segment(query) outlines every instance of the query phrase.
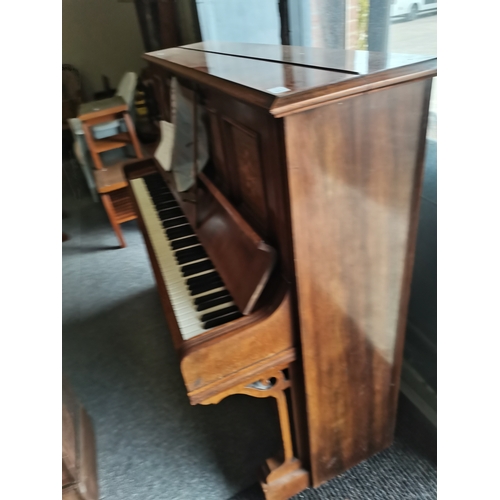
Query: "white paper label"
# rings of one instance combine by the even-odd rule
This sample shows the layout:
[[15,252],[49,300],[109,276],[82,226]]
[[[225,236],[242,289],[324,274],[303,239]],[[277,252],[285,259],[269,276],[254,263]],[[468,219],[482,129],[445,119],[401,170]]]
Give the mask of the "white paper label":
[[275,87],[273,88],[267,89],[267,92],[277,94],[290,91],[290,89],[285,87]]

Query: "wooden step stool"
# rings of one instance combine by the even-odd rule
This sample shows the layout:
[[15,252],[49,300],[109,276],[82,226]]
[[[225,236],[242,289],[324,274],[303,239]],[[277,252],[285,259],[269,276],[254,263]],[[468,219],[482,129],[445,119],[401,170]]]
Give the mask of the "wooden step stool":
[[[95,166],[94,176],[97,190],[101,198],[111,224],[122,248],[126,246],[120,227],[122,223],[137,218],[127,188],[128,184],[123,175],[123,160],[111,166],[105,166],[101,160],[100,153],[124,147],[128,144],[132,145],[137,158],[143,158],[140,145],[136,135],[134,126],[129,114],[127,105],[121,97],[116,96],[111,98],[84,104],[80,106],[78,117],[81,121],[88,148]],[[93,135],[91,128],[96,125],[123,119],[127,130],[106,138],[96,139]]]
[[103,169],[94,171],[94,176],[97,192],[99,193],[110,222],[122,248],[126,247],[126,245],[120,226],[123,223],[137,218],[133,203],[129,195],[128,187],[128,183],[123,174],[123,165],[126,160]]

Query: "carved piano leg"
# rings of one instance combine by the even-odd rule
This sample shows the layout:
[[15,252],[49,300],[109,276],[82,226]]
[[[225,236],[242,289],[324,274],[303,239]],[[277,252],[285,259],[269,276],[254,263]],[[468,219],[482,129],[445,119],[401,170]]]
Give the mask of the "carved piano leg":
[[309,486],[309,473],[303,469],[300,461],[294,456],[290,426],[290,422],[286,397],[284,391],[291,386],[283,371],[276,369],[263,374],[257,381],[236,386],[205,400],[200,404],[216,404],[228,396],[236,394],[243,394],[259,398],[274,397],[277,402],[283,445],[283,456],[279,458],[268,458],[262,469],[262,477],[260,481],[266,500],[286,500]]

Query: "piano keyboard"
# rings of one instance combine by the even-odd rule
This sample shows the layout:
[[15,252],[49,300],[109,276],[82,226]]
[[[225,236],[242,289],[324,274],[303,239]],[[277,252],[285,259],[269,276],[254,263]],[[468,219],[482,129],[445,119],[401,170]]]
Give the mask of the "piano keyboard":
[[172,194],[160,175],[156,174],[145,177],[131,180],[130,184],[133,191],[162,275],[182,337],[186,340],[215,327],[241,317],[240,313],[231,296],[200,243],[188,221]]

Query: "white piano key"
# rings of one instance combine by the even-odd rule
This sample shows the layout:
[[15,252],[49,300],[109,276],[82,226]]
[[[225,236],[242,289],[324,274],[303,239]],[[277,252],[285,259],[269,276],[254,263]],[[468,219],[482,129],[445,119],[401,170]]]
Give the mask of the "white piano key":
[[226,289],[223,287],[220,287],[200,293],[193,297],[193,299],[200,298],[206,295],[210,295],[209,294],[221,291],[225,291]]
[[216,311],[222,309],[235,305],[233,301],[228,301],[228,302],[221,304],[218,305],[213,307],[199,312],[200,316],[202,316],[208,313],[211,313]]
[[[197,298],[226,289],[224,287],[220,287],[200,293],[195,296],[191,295],[189,288],[186,282],[189,278],[203,275],[213,271],[213,269],[205,270],[187,277],[183,275],[181,269],[185,264],[179,265],[175,257],[175,251],[166,235],[165,229],[159,217],[146,185],[143,179],[134,179],[130,183],[135,195],[149,237],[161,272],[182,337],[186,340],[206,331],[200,318],[204,315],[234,305],[232,301],[212,307],[203,311],[197,311],[197,305],[193,302]],[[206,256],[190,263],[207,261]],[[198,246],[198,242],[191,246]]]

